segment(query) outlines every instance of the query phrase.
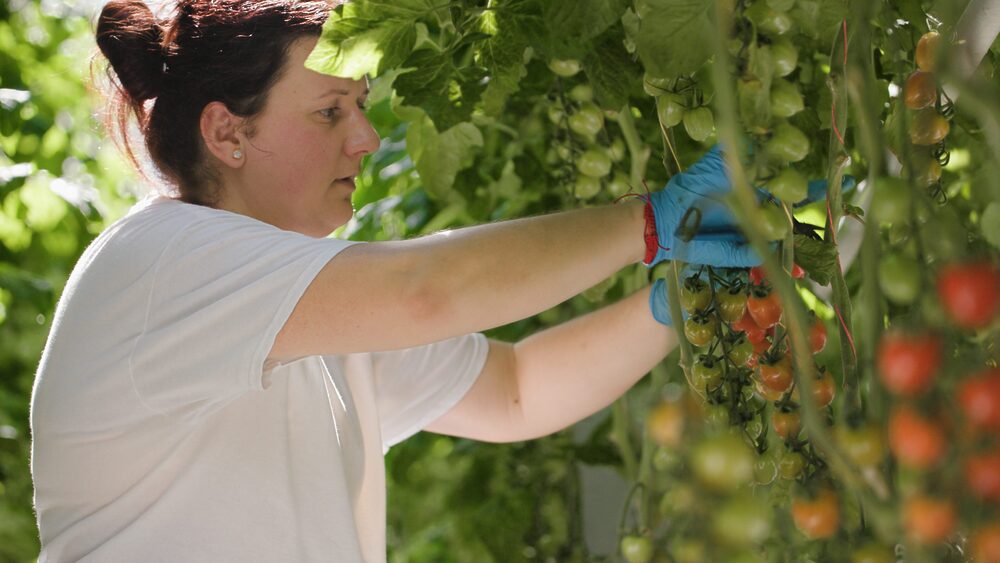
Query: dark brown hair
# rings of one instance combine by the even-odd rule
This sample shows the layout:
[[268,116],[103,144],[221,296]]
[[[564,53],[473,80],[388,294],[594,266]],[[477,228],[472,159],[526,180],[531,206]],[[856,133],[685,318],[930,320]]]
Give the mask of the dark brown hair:
[[96,28],[97,45],[110,64],[107,70],[113,88],[108,97],[107,124],[138,169],[138,162],[128,142],[127,128],[131,114],[136,117],[147,149],[158,171],[178,189],[183,200],[211,206],[217,199],[218,183],[212,167],[208,165],[199,126],[201,112],[209,102],[220,101],[236,115],[251,118],[263,109],[268,91],[279,78],[291,43],[304,36],[318,36],[330,11],[340,0],[178,0],[173,16],[160,21],[143,1],[135,0],[114,0],[104,6]]

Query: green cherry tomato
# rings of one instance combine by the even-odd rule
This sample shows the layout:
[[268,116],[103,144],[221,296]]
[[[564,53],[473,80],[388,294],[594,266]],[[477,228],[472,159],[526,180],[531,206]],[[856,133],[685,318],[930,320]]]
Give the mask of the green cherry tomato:
[[592,102],[594,95],[592,86],[584,83],[585,84],[579,84],[573,87],[569,92],[569,96],[571,99],[581,103]]
[[753,353],[753,345],[746,337],[745,333],[738,333],[738,336],[735,337],[730,344],[728,358],[733,365],[741,367],[747,365]]
[[716,293],[716,308],[721,318],[727,322],[735,322],[740,320],[743,316],[746,308],[747,296],[745,292],[740,288],[735,287]]
[[569,116],[569,127],[576,133],[586,138],[592,138],[602,129],[604,121],[604,116],[602,111],[595,105],[591,103],[586,103],[581,105],[578,111]]
[[620,162],[624,157],[626,153],[626,147],[624,142],[620,137],[616,137],[606,149],[606,153],[613,162]]
[[685,320],[684,327],[685,336],[691,344],[700,347],[705,347],[711,342],[715,335],[717,324],[714,316],[699,316],[695,315]]
[[583,200],[595,197],[601,190],[601,181],[597,178],[596,178],[582,174],[577,175],[574,187],[574,195],[579,199]]
[[745,15],[753,21],[761,31],[770,35],[782,35],[791,29],[793,22],[791,18],[786,12],[774,9],[768,3],[762,2],[756,2],[744,11]]
[[728,426],[730,418],[728,408],[722,404],[710,404],[705,407],[705,419],[708,424],[720,428]]
[[785,451],[782,455],[778,463],[778,471],[780,476],[784,479],[791,480],[796,478],[803,472],[805,465],[805,460],[801,453],[793,451]]
[[722,365],[718,359],[702,355],[699,361],[695,362],[692,371],[692,377],[694,385],[701,391],[704,392],[714,389],[722,383],[723,379]]
[[872,205],[872,211],[878,221],[893,224],[907,223],[910,219],[910,209],[912,197],[912,191],[910,185],[903,179],[896,177],[879,177],[875,183]]
[[631,188],[630,187],[629,177],[622,172],[615,172],[608,184],[608,190],[611,196],[615,197],[619,197],[629,192]]
[[766,188],[770,193],[789,204],[794,204],[803,200],[808,196],[808,182],[804,175],[803,175],[793,168],[789,167],[784,169],[766,183]]
[[766,0],[769,7],[775,10],[782,11],[787,11],[791,9],[795,4],[795,0]]
[[794,71],[798,63],[798,53],[797,49],[791,41],[786,38],[779,38],[771,44],[771,54],[776,77],[784,77]]
[[774,204],[764,203],[760,209],[763,220],[762,225],[766,240],[783,240],[788,232],[789,222],[787,217],[782,209]]
[[713,512],[713,530],[716,537],[724,544],[736,547],[749,547],[760,544],[769,538],[772,532],[773,510],[762,496],[754,496],[745,492],[729,499],[718,509]]
[[685,130],[690,137],[695,141],[702,142],[709,138],[715,131],[714,117],[710,108],[703,106],[685,112],[683,116],[683,122]]
[[895,563],[896,559],[892,549],[887,546],[875,543],[869,543],[853,551],[851,555],[850,563]]
[[643,80],[643,87],[645,92],[649,95],[655,97],[665,95],[670,92],[670,88],[672,80],[667,78],[658,77],[645,73]]
[[622,555],[628,563],[647,563],[652,560],[653,552],[653,548],[651,539],[645,536],[629,535],[622,538],[620,546]]
[[916,260],[910,257],[898,253],[889,255],[882,259],[879,266],[879,287],[889,300],[898,305],[908,305],[913,303],[919,295],[922,284],[922,267]]
[[553,104],[548,106],[546,110],[547,116],[549,120],[552,124],[559,125],[566,116],[565,112],[562,107],[563,106]]
[[870,424],[854,428],[846,426],[837,426],[834,431],[834,437],[848,458],[857,465],[863,467],[873,467],[878,465],[883,459],[885,451],[885,442],[882,432],[878,426]]
[[656,104],[659,120],[666,127],[674,127],[682,121],[685,111],[684,103],[686,98],[678,94],[669,92],[657,97]]
[[575,75],[582,69],[579,61],[572,59],[552,59],[548,62],[548,66],[551,71],[561,77],[570,77]]
[[755,462],[754,471],[754,478],[756,483],[760,485],[767,485],[771,483],[776,479],[778,474],[777,461],[772,450],[759,456]]
[[775,127],[771,138],[766,145],[766,152],[781,162],[797,162],[803,159],[808,155],[810,147],[809,140],[801,130],[788,123],[781,123]]
[[786,80],[776,79],[771,87],[770,98],[770,106],[772,114],[777,117],[785,118],[790,117],[798,113],[804,109],[804,103],[802,95],[794,85]]
[[710,287],[705,281],[695,275],[686,279],[681,289],[681,303],[685,310],[692,314],[698,311],[706,309],[711,302],[712,296]]
[[712,490],[722,492],[732,492],[753,480],[755,455],[739,436],[728,433],[722,433],[705,439],[696,445],[691,454],[691,466],[696,477],[704,486]]
[[578,169],[582,174],[596,178],[600,178],[609,174],[611,169],[612,163],[608,155],[602,150],[592,148],[587,150],[577,159],[576,164]]

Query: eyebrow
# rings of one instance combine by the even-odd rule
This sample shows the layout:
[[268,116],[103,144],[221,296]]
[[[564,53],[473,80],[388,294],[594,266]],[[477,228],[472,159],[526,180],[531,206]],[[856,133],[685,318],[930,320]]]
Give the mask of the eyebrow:
[[[320,95],[319,98],[324,98],[332,94],[336,94],[340,95],[347,96],[351,94],[348,90],[339,88],[333,88]],[[365,88],[361,95],[362,97],[367,96],[370,92],[370,88]]]

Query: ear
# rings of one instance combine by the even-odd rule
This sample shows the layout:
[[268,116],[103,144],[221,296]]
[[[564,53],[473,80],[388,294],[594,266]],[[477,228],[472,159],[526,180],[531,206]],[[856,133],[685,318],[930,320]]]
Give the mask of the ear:
[[209,152],[225,165],[235,168],[241,167],[246,158],[233,156],[238,149],[242,154],[246,154],[246,146],[240,133],[240,127],[243,123],[244,119],[232,113],[222,102],[214,101],[205,106],[202,111],[199,124],[202,138]]

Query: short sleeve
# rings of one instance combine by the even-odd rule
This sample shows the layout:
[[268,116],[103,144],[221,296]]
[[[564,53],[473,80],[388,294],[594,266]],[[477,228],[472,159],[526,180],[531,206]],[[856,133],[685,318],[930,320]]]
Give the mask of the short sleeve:
[[376,396],[383,441],[385,450],[417,433],[442,416],[462,399],[476,381],[485,363],[488,351],[488,342],[484,334],[474,333],[418,347],[372,354]]
[[322,239],[284,230],[238,214],[206,209],[196,212],[197,219],[183,224],[156,262],[142,330],[130,358],[130,371],[139,399],[158,412],[191,415],[204,412],[247,391],[262,389],[263,365],[277,335],[307,287],[328,261],[353,242],[334,239]]

